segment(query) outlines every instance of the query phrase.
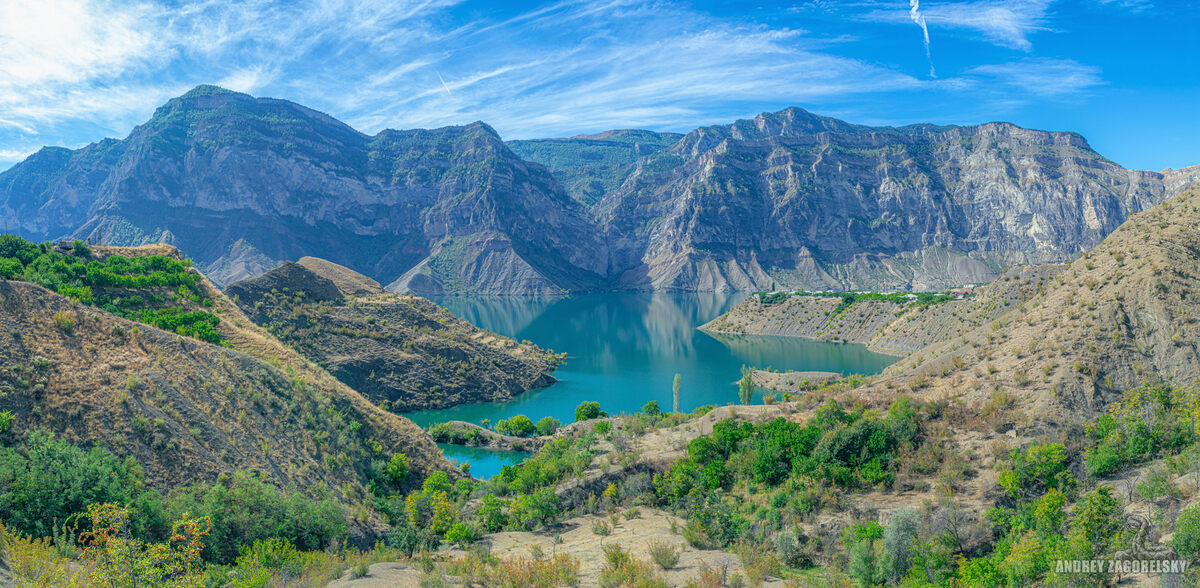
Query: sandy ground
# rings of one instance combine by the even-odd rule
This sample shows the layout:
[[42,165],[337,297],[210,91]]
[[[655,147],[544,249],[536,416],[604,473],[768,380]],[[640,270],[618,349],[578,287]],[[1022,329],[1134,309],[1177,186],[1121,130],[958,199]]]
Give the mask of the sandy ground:
[[[599,535],[592,530],[593,522],[609,521],[608,516],[594,515],[573,518],[553,527],[535,532],[503,532],[486,536],[480,543],[489,547],[492,555],[502,559],[531,558],[531,547],[538,545],[545,555],[567,554],[580,561],[579,586],[598,586],[605,562],[602,545],[617,544],[637,558],[649,561],[648,544],[656,538],[680,549],[679,561],[673,569],[659,572],[671,586],[684,586],[686,580],[698,577],[705,566],[719,570],[725,568],[729,576],[744,573],[740,558],[732,553],[692,548],[679,534],[672,532],[672,522],[681,529],[683,520],[656,509],[641,508],[639,516],[629,520],[622,519],[607,536]],[[390,562],[372,565],[368,577],[350,580],[348,576],[329,584],[329,588],[381,588],[387,586],[417,586],[420,572],[410,565]],[[454,549],[441,552],[447,557],[462,557],[466,552]],[[782,586],[783,582],[770,578],[763,586]]]

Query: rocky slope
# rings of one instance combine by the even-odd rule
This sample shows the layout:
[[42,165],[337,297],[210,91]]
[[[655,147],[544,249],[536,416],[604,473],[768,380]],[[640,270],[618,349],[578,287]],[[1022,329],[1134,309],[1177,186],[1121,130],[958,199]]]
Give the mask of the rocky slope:
[[997,390],[1005,390],[1033,421],[1054,429],[1092,418],[1127,390],[1144,382],[1162,380],[1188,386],[1200,377],[1200,305],[1195,295],[1200,282],[1200,187],[1194,187],[1154,208],[1135,215],[1099,245],[1059,273],[1034,296],[990,324],[919,351],[888,368],[876,388],[903,386],[930,396],[952,396],[978,408],[993,400]]
[[561,139],[518,140],[506,142],[510,149],[523,159],[544,165],[565,188],[572,197],[589,207],[621,185],[634,169],[638,159],[658,152],[677,142],[684,135],[676,133],[659,133],[643,130],[614,130],[601,133]]
[[864,127],[792,108],[725,125],[699,128],[684,136],[628,129],[574,138],[505,142],[483,122],[431,130],[386,130],[369,137],[326,115],[296,104],[201,86],[159,108],[151,119],[120,140],[108,139],[76,150],[48,147],[0,174],[0,213],[21,236],[40,241],[72,236],[120,246],[164,242],[180,247],[219,285],[258,275],[284,261],[313,255],[351,268],[400,293],[547,294],[599,290],[763,290],[774,284],[807,289],[930,289],[989,280],[1013,264],[1066,261],[1093,246],[1129,216],[1177,192],[1200,176],[1200,168],[1147,172],[1125,170],[1094,152],[1080,135],[1023,129],[1013,125]]
[[375,403],[397,411],[447,407],[464,403],[505,400],[530,389],[547,386],[555,380],[550,375],[559,359],[551,352],[478,329],[423,298],[390,294],[355,295],[362,290],[373,291],[370,279],[324,260],[307,258],[298,263],[286,263],[264,275],[230,285],[226,291],[254,321]]
[[834,297],[792,296],[772,304],[764,303],[754,295],[700,328],[713,333],[789,336],[864,344],[874,352],[903,356],[935,343],[950,339],[988,324],[1021,304],[1046,287],[1050,279],[1064,267],[1058,264],[1013,267],[993,282],[979,288],[971,298],[924,305],[915,301],[904,303],[875,300],[856,301],[848,307],[841,308],[842,299]]
[[[543,167],[516,158],[490,127],[481,123],[433,130],[387,131],[368,137],[325,115],[286,101],[254,97],[203,85],[157,109],[153,117],[122,140],[106,140],[75,151],[48,147],[0,175],[0,215],[14,220],[18,234],[38,241],[69,235],[117,245],[163,242],[181,247],[219,285],[260,274],[285,260],[310,255],[328,259],[390,283],[419,264],[431,270],[422,286],[428,290],[470,284],[485,293],[554,292],[594,285],[606,268],[603,247],[582,208],[568,197]],[[501,274],[527,281],[505,284]]]
[[[205,279],[199,284],[213,305],[202,307],[219,315],[223,347],[132,322],[26,282],[0,280],[0,390],[4,407],[15,415],[11,429],[18,435],[36,428],[48,429],[69,442],[85,446],[100,445],[139,461],[152,485],[162,490],[196,481],[215,481],[218,475],[249,467],[280,486],[312,490],[335,487],[352,493],[335,495],[349,503],[361,489],[372,460],[398,452],[408,455],[415,471],[414,482],[436,469],[459,475],[422,430],[406,419],[385,412],[254,325]],[[96,248],[97,258],[114,253]],[[157,293],[166,300],[172,289]]]
[[1094,152],[1080,135],[1023,129],[1003,122],[970,127],[864,127],[793,108],[726,125],[696,129],[670,148],[638,160],[636,171],[595,207],[613,248],[611,270],[623,273],[618,284],[628,288],[769,290],[773,284],[804,289],[897,289],[930,290],[991,280],[1005,267],[1019,263],[1062,262],[1094,246],[1133,213],[1156,204],[1199,176],[1200,168],[1160,173],[1127,171]]

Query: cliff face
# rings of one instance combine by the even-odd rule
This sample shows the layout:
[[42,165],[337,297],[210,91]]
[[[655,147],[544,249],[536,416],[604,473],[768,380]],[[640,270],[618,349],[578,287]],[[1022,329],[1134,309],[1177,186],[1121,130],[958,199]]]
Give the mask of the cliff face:
[[[219,285],[264,272],[286,259],[316,255],[390,282],[459,236],[491,231],[504,237],[491,242],[555,290],[592,286],[604,269],[603,248],[582,207],[569,198],[546,171],[513,155],[491,128],[482,123],[432,130],[384,131],[370,138],[321,113],[285,101],[257,98],[204,85],[166,104],[122,141],[107,140],[76,151],[48,148],[0,175],[0,213],[15,220],[18,233],[40,240],[72,235],[113,244],[170,243],[182,248]],[[456,259],[436,267],[432,277],[437,282],[462,282],[453,272],[471,261]]]
[[1126,170],[1096,154],[1080,135],[1023,129],[1003,122],[971,127],[912,126],[897,128],[862,127],[792,109],[728,125],[696,129],[670,148],[639,160],[637,170],[598,204],[596,213],[606,228],[613,251],[613,267],[624,287],[666,289],[726,288],[769,289],[771,284],[818,289],[930,289],[991,280],[1005,265],[1064,261],[1094,246],[1133,213],[1156,204],[1200,175],[1196,168],[1161,174]]
[[680,135],[628,129],[572,138],[505,142],[484,123],[430,130],[386,130],[369,137],[326,115],[293,103],[202,86],[164,105],[124,140],[108,139],[77,150],[46,148],[0,175],[0,213],[20,235],[37,241],[77,236],[120,246],[159,242],[177,245],[218,285],[261,274],[285,260],[314,256],[347,266],[397,291],[418,293],[547,294],[591,290],[682,290],[725,291],[769,288],[772,284],[813,289],[929,289],[990,280],[1010,264],[1066,261],[1096,244],[1130,215],[1180,191],[1200,175],[1200,167],[1159,173],[1126,170],[1098,155],[1077,134],[1042,132],[997,122],[973,127],[865,127],[792,109]]

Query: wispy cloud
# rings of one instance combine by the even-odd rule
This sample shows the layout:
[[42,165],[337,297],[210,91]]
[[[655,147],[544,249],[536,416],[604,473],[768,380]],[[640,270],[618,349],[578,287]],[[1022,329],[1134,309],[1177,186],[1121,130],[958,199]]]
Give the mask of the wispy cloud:
[[1059,98],[1076,95],[1081,92],[1104,84],[1099,67],[1080,64],[1072,60],[1040,59],[1026,59],[1020,61],[1001,64],[982,65],[969,69],[968,74],[982,77],[1023,94],[1047,98]]
[[[845,34],[822,36],[796,26],[709,14],[684,5],[662,2],[562,0],[520,11],[491,4],[464,5],[458,0],[242,0],[186,0],[170,8],[134,0],[7,0],[0,9],[0,152],[28,154],[30,145],[59,142],[70,146],[105,135],[122,135],[166,100],[199,83],[215,83],[234,90],[289,99],[326,111],[368,133],[385,128],[431,127],[485,120],[509,138],[572,134],[616,127],[686,128],[756,113],[759,106],[843,102],[863,97],[909,93],[972,93],[1009,101],[1035,96],[1065,97],[1099,84],[1099,70],[1074,62],[1027,58],[1015,63],[981,66],[933,80],[915,77],[879,60],[850,58],[857,37]],[[885,10],[877,1],[854,5],[855,17],[920,27],[931,72],[934,77],[930,33],[941,29],[973,32],[998,45],[1029,51],[1032,33],[1047,28],[1047,0],[977,0],[956,4],[895,0]],[[1039,87],[1039,76],[1061,76],[1057,83]]]
[[[866,14],[866,19],[884,22],[907,23],[915,19],[915,15],[920,16],[922,28],[926,30],[930,26],[939,29],[966,31],[980,36],[993,44],[1029,52],[1033,48],[1029,38],[1034,32],[1048,30],[1048,9],[1053,0],[976,0],[965,2],[932,4],[926,3],[918,13],[916,0],[911,0],[910,9],[906,11],[899,9],[875,9]],[[928,33],[926,33],[926,45],[928,48]]]

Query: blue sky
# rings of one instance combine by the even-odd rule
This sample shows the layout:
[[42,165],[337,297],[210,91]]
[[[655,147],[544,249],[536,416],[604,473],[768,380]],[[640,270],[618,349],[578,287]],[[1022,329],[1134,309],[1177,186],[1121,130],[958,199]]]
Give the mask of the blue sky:
[[330,114],[369,134],[385,128],[433,127],[484,120],[509,139],[568,135],[631,127],[681,131],[793,106],[865,124],[1013,122],[1028,127],[1082,132],[1098,152],[1127,167],[1154,170],[1200,163],[1200,50],[1196,47],[1197,8],[1182,0],[1053,0],[716,2],[584,1],[517,3],[440,0],[117,2],[105,0],[6,0],[0,4],[0,170],[44,145],[78,146],[110,136],[123,137],[164,101],[202,82],[295,101]]

